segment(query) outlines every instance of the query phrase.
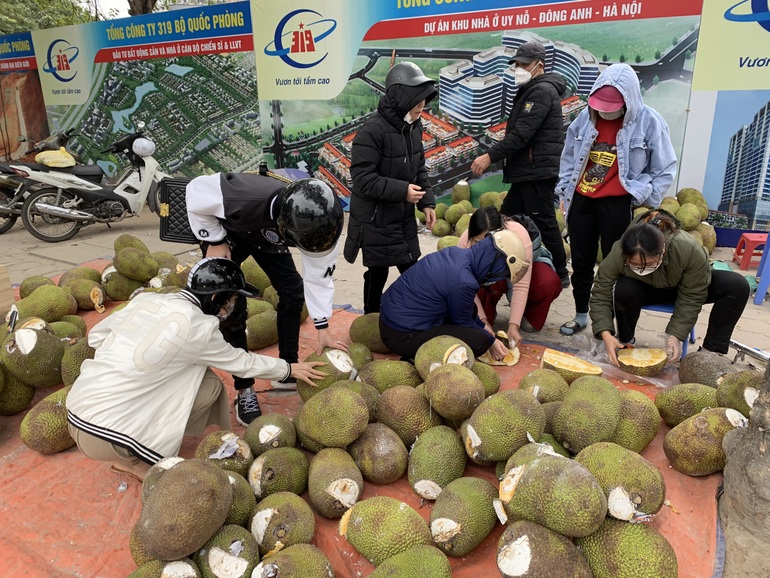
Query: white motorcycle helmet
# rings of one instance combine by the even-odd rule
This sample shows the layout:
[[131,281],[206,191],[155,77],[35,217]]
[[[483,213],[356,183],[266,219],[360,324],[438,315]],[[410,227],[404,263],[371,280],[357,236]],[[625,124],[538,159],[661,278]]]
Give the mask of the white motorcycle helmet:
[[148,139],[143,137],[140,137],[133,141],[132,148],[133,152],[139,156],[144,157],[153,155],[156,149],[155,143]]

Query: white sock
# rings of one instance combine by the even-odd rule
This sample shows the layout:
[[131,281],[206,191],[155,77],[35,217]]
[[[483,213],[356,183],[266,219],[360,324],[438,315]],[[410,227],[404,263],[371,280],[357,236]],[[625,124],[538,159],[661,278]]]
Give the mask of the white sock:
[[588,313],[576,313],[575,317],[575,321],[580,325],[584,327],[586,327],[588,323]]

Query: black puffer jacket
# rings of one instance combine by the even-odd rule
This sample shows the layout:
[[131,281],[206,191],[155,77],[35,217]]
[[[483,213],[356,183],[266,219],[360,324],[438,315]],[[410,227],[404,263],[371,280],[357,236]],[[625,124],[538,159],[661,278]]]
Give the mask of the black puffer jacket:
[[417,205],[419,209],[435,206],[435,198],[429,186],[425,164],[420,120],[410,125],[403,120],[406,113],[424,99],[428,102],[437,92],[432,83],[413,87],[402,85],[391,86],[380,101],[377,112],[370,117],[356,135],[352,147],[351,175],[353,182],[347,240],[344,249],[344,257],[350,264],[356,260],[359,249],[363,249],[363,264],[367,267],[392,266],[416,261],[420,254],[413,203],[406,202],[407,187],[411,183],[419,185],[426,193]]
[[511,183],[558,178],[560,157],[564,144],[565,130],[562,118],[561,97],[567,86],[561,74],[547,73],[536,77],[519,89],[514,99],[506,127],[506,137],[490,149],[489,153],[491,162],[505,161],[503,170],[504,182]]

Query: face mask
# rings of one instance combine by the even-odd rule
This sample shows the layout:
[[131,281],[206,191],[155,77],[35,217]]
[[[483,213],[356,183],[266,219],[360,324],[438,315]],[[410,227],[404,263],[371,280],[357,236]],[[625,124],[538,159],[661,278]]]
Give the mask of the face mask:
[[531,72],[521,67],[516,67],[514,71],[514,75],[516,86],[522,86],[528,83],[532,78]]
[[642,267],[637,267],[629,266],[629,269],[636,274],[640,276],[646,276],[652,273],[659,268],[662,263],[662,259],[655,267],[645,267],[642,271]]
[[412,119],[410,114],[408,111],[404,117],[404,121],[409,124],[415,123],[414,122],[418,119]]
[[597,111],[598,115],[605,120],[614,120],[620,118],[625,112],[624,108],[622,108],[617,111],[613,112],[605,112]]

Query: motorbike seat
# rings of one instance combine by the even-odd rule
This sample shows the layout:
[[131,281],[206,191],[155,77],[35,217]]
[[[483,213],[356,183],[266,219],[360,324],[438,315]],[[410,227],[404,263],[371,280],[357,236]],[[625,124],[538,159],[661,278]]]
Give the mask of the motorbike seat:
[[28,167],[31,171],[46,172],[55,171],[73,174],[88,181],[96,184],[100,183],[104,175],[103,169],[96,164],[90,165],[76,165],[72,167],[60,168],[50,167],[46,165],[38,163],[18,162],[12,162],[8,163],[0,163],[0,173],[7,174],[15,174],[11,168],[12,165]]

